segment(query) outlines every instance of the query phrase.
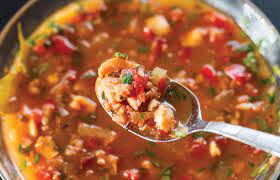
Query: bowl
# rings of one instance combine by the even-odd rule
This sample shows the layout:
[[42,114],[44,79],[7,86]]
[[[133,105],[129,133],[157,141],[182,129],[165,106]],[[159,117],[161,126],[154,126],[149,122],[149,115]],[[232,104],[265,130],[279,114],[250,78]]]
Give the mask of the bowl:
[[[251,39],[255,43],[262,41],[262,45],[260,48],[260,53],[266,59],[268,64],[271,68],[280,64],[280,38],[279,33],[269,20],[253,3],[248,0],[204,0],[205,2],[223,12],[233,17],[237,23],[246,33]],[[20,9],[8,23],[0,34],[0,75],[3,76],[3,69],[12,62],[18,49],[17,26],[20,21],[25,36],[29,36],[33,31],[44,19],[63,6],[74,1],[72,0],[60,0],[55,2],[53,1],[48,1],[30,0]],[[3,137],[0,132],[0,151],[1,155],[0,160],[0,175],[2,178],[7,180],[12,179],[24,179],[10,157],[5,147]],[[272,164],[270,163],[268,158],[261,166],[269,164],[269,169],[265,172],[260,174],[256,179],[277,179],[280,173],[280,161],[278,160]],[[279,77],[275,75],[276,81],[278,87],[276,101],[277,105],[280,105],[279,96],[280,81]],[[277,128],[279,130],[280,123]]]

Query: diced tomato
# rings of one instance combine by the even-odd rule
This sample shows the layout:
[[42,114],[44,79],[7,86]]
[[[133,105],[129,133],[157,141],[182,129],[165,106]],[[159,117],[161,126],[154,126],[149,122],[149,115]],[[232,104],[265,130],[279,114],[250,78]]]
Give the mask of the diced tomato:
[[80,161],[81,168],[84,169],[90,168],[89,167],[93,162],[94,157],[89,155],[88,156],[82,157]]
[[35,120],[36,124],[39,125],[41,124],[42,120],[42,115],[43,113],[41,112],[43,111],[37,108],[34,109],[32,109],[32,112],[30,118]]
[[215,135],[214,140],[218,145],[222,147],[228,144],[228,138],[227,138],[223,136],[216,136]]
[[72,55],[72,54],[76,49],[77,51],[77,47],[74,46],[66,37],[59,35],[54,35],[54,37],[53,35],[51,39],[52,41],[52,49],[57,53],[67,55]]
[[146,39],[151,40],[155,37],[155,35],[148,27],[144,27],[143,32]]
[[205,18],[206,21],[209,25],[214,26],[219,28],[223,28],[225,30],[229,32],[234,32],[234,28],[233,24],[230,19],[225,16],[222,14],[215,12],[211,11],[211,12],[206,13]]
[[164,44],[165,46],[167,42],[166,39],[162,38],[158,38],[160,37],[156,38],[155,39],[152,44],[151,49],[151,53],[149,57],[149,60],[151,64],[154,64],[158,58],[159,59],[161,57],[164,49]]
[[193,180],[193,177],[190,175],[184,175],[180,177],[180,180]]
[[75,81],[77,78],[77,72],[74,70],[70,70],[65,74],[64,78],[69,81]]
[[33,48],[33,50],[37,55],[42,56],[46,54],[48,50],[44,45],[45,44],[37,44],[39,45],[35,45]]
[[167,82],[165,78],[161,78],[158,83],[158,87],[160,92],[163,93],[165,92],[167,86]]
[[133,85],[132,83],[135,93],[136,97],[137,96],[142,93],[143,93],[146,86],[148,82],[148,77],[144,76],[146,77],[144,77],[140,75],[135,71],[131,72],[133,73]]
[[225,69],[225,73],[232,79],[236,81],[239,86],[241,86],[245,85],[245,84],[249,79],[250,81],[251,75],[251,74],[247,72],[246,73],[246,69],[243,65],[237,64],[232,64],[234,65],[227,66]]
[[202,75],[207,79],[213,82],[217,80],[217,78],[216,71],[212,65],[207,64],[203,66],[201,70]]
[[92,150],[96,150],[100,148],[102,144],[103,143],[99,140],[95,138],[87,138],[85,141],[85,145],[88,149]]
[[179,61],[179,65],[186,65],[187,61],[188,62],[191,55],[191,48],[186,47],[186,48],[183,49],[178,52]]
[[250,151],[252,154],[257,155],[261,153],[262,151],[261,150],[251,146],[244,144],[245,149]]
[[139,180],[140,178],[140,171],[137,169],[132,169],[130,170],[125,170],[123,174],[124,177],[130,180]]
[[174,8],[176,9],[172,9],[170,12],[170,15],[171,19],[173,22],[177,22],[182,19],[184,14],[183,10],[179,8]]
[[43,180],[52,180],[52,176],[51,175],[48,171],[39,169],[39,170],[36,171],[36,176],[37,174],[38,179]]
[[194,140],[191,147],[191,155],[195,157],[195,158],[199,158],[205,156],[208,152],[207,142],[206,142],[204,138],[198,138]]

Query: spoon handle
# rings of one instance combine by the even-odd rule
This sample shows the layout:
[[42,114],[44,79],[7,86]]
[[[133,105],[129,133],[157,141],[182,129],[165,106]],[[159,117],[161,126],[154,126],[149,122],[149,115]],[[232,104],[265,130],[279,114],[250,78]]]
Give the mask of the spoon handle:
[[219,134],[224,136],[249,145],[264,151],[278,157],[280,157],[280,137],[278,136],[259,131],[240,126],[236,125],[234,125],[222,122],[207,122],[206,126],[204,127],[202,131],[214,133]]

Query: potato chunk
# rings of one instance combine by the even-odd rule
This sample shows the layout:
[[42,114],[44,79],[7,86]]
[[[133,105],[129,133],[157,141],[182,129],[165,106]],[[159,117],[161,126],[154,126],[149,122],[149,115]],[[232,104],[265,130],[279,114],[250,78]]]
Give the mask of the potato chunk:
[[151,17],[146,20],[146,26],[155,34],[159,36],[163,36],[167,35],[170,31],[170,26],[168,22],[164,16],[160,15],[156,15],[152,17]]
[[78,128],[78,132],[80,136],[85,137],[93,137],[102,140],[105,146],[109,145],[111,143],[115,140],[117,135],[115,131],[108,130],[94,125],[89,125],[85,123],[80,123]]
[[175,128],[175,125],[176,123],[174,114],[171,108],[164,104],[161,104],[155,112],[154,115],[154,120],[156,124],[156,127],[161,130],[167,133],[171,131]]
[[54,141],[51,136],[42,136],[40,137],[39,137],[35,145],[36,151],[42,155],[47,159],[51,159],[58,155],[59,153],[56,149],[56,145]]

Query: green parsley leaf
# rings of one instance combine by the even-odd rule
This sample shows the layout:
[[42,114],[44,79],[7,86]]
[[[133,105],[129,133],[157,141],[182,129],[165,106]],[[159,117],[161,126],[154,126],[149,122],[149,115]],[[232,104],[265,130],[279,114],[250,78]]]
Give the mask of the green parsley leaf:
[[208,90],[209,94],[213,97],[217,96],[216,95],[216,89],[213,87],[209,87]]
[[257,59],[256,59],[254,54],[251,52],[247,54],[247,55],[243,60],[243,64],[248,68],[254,73],[257,73],[258,69],[258,64],[259,66]]
[[140,114],[140,118],[143,119],[145,118],[145,115],[142,111]]
[[119,58],[121,58],[125,59],[129,56],[128,55],[123,53],[117,52],[115,52],[114,55],[114,57]]
[[106,100],[106,96],[104,91],[102,91],[102,99],[105,100]]
[[25,154],[30,152],[32,149],[32,147],[30,146],[26,146],[28,147],[22,148],[24,147],[20,144],[18,148],[18,151],[22,153],[26,153]]
[[179,131],[174,131],[175,136],[179,138],[183,138],[187,136],[187,134],[183,132]]
[[149,157],[154,158],[156,157],[155,153],[149,149],[146,149],[146,153]]
[[96,72],[95,72],[91,70],[90,70],[86,72],[81,76],[81,79],[91,79],[97,76]]
[[23,170],[27,168],[27,160],[25,159],[21,161],[19,169],[22,171]]
[[40,160],[41,156],[39,153],[37,153],[34,158],[34,164],[38,164]]
[[255,50],[256,49],[254,45],[255,44],[250,43],[246,44],[245,44],[241,46],[234,50],[237,52],[251,52]]
[[149,48],[148,47],[144,45],[140,45],[138,48],[138,52],[141,53],[148,53],[149,52]]
[[126,73],[128,74],[124,74],[122,77],[121,83],[122,82],[124,84],[131,84],[133,80],[133,77],[131,73]]

